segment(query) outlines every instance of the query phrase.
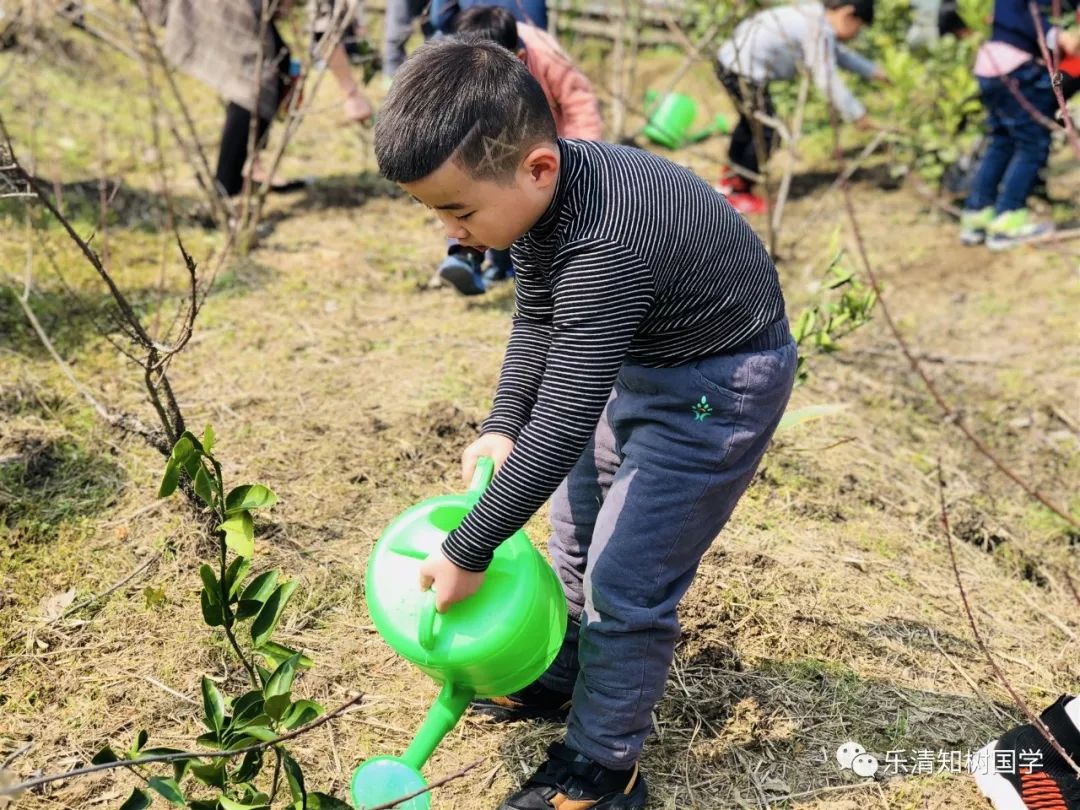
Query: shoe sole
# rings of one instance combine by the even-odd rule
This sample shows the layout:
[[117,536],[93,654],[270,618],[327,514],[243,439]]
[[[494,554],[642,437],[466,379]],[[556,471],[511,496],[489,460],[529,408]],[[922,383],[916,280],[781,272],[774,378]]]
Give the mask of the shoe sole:
[[[1030,810],[1014,787],[1006,778],[995,772],[982,772],[981,769],[973,772],[976,784],[979,789],[996,810]],[[974,763],[986,763],[991,764],[995,762],[994,753],[996,749],[997,741],[995,740],[983,747],[974,758]]]
[[991,236],[986,237],[986,246],[990,251],[998,252],[1006,250],[1033,242],[1050,235],[1054,231],[1050,230],[1021,237],[1010,237],[1002,238],[1000,241]]
[[983,244],[986,240],[985,234],[962,234],[960,237],[961,244],[965,246],[977,246]]
[[461,294],[469,296],[482,294],[486,291],[477,285],[471,270],[462,265],[454,264],[439,268],[439,275],[458,290]]

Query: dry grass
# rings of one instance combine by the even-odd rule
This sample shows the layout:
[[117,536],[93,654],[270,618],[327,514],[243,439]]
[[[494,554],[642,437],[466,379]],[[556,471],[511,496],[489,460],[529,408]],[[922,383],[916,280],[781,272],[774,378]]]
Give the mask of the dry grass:
[[[942,462],[963,577],[983,633],[1015,687],[1036,706],[1080,687],[1078,610],[1063,586],[1062,571],[1077,572],[1077,537],[1005,481],[945,423],[876,320],[832,358],[817,358],[793,405],[846,402],[846,412],[781,434],[732,521],[705,559],[683,609],[684,636],[643,762],[655,808],[980,808],[969,779],[942,773],[862,782],[836,768],[833,751],[850,738],[878,753],[973,749],[1011,723],[1016,714],[976,647],[962,613],[939,525],[935,463]],[[335,91],[327,84],[321,110],[299,136],[284,172],[322,177],[310,190],[274,200],[260,248],[231,268],[207,303],[191,346],[174,366],[174,381],[191,425],[213,422],[228,482],[265,481],[282,499],[259,523],[256,569],[278,567],[303,583],[276,637],[305,650],[317,663],[298,683],[298,694],[334,706],[359,689],[369,696],[360,709],[294,744],[310,787],[343,795],[352,768],[366,757],[403,749],[436,687],[390,653],[369,624],[360,587],[365,557],[390,517],[422,497],[459,487],[456,459],[490,403],[513,299],[508,289],[475,301],[423,288],[443,249],[434,218],[372,176],[372,158],[353,133],[336,127]],[[198,564],[209,551],[179,501],[154,502],[160,458],[97,425],[29,338],[9,298],[0,298],[1,455],[21,455],[17,474],[0,479],[0,496],[19,495],[0,534],[0,638],[18,637],[0,663],[0,756],[34,742],[15,764],[20,773],[55,772],[86,761],[105,740],[126,745],[140,727],[153,729],[152,745],[188,746],[199,731],[199,679],[205,672],[235,694],[244,681],[222,640],[202,625],[197,608]],[[865,173],[855,190],[871,250],[905,334],[922,354],[946,395],[1022,475],[1074,510],[1080,477],[1075,316],[1080,300],[1075,255],[1025,250],[997,256],[955,247],[955,231],[906,192],[882,192]],[[487,762],[437,794],[436,808],[487,808],[526,774],[559,728],[529,725],[501,727],[468,717],[447,739],[427,769],[431,776],[452,772],[488,751]],[[101,58],[75,39],[71,58],[93,76],[49,100],[39,132],[39,160],[67,182],[87,181],[88,147],[78,135],[100,121],[81,94],[125,80],[118,62],[112,79],[100,79]],[[43,262],[36,271],[66,354],[111,404],[142,410],[137,380],[93,330],[65,314],[61,291]],[[793,199],[780,264],[791,312],[809,300],[823,267],[828,231],[841,222],[839,200]],[[108,229],[117,274],[152,302],[169,235],[137,228],[135,213]],[[129,773],[55,784],[19,803],[28,810],[117,806],[136,782]],[[143,573],[108,596],[49,626],[40,620],[41,601],[74,586],[79,600],[102,592],[151,559]],[[0,242],[5,267],[20,267],[25,253],[17,213],[8,205]],[[77,290],[94,290],[70,248],[52,231],[45,240]],[[724,144],[714,141],[681,158],[711,177]],[[184,239],[198,258],[221,241],[188,219]],[[153,201],[151,181],[137,170],[124,175],[132,200]],[[218,109],[204,97],[195,106],[211,143]],[[14,113],[24,134],[32,108],[21,85]],[[51,89],[73,70],[63,62],[36,80]],[[151,608],[142,594],[146,586],[164,589],[164,602]],[[541,514],[528,530],[540,542],[547,531]],[[69,161],[58,132],[78,142]],[[662,74],[660,62],[643,67],[644,78]]]

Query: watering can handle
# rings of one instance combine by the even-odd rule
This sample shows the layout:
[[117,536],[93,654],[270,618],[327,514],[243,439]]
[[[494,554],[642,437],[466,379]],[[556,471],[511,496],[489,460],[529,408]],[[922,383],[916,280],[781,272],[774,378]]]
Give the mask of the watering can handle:
[[487,456],[481,456],[477,460],[472,479],[467,493],[477,499],[487,488],[494,475],[494,460]]
[[418,640],[421,647],[426,650],[431,651],[435,644],[435,635],[434,624],[437,613],[435,593],[433,589],[429,589],[425,594],[423,603],[421,607],[418,630]]

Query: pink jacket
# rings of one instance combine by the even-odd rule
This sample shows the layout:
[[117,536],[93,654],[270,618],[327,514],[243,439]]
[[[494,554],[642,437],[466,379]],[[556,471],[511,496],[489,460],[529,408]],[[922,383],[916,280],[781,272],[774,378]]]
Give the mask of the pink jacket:
[[534,26],[517,22],[518,35],[526,47],[525,63],[529,71],[542,87],[554,115],[558,136],[568,138],[594,140],[601,140],[603,127],[597,98],[589,81],[575,66],[554,37],[545,31]]

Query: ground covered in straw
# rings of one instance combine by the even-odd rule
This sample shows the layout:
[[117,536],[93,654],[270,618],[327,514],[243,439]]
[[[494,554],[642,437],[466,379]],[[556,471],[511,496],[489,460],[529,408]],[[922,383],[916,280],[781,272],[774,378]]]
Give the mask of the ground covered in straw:
[[[982,806],[970,778],[951,772],[951,752],[966,753],[1014,722],[1018,713],[975,642],[961,603],[940,520],[939,464],[959,567],[980,631],[1013,687],[1036,708],[1080,686],[1080,606],[1067,588],[1065,571],[1078,583],[1078,534],[995,470],[944,416],[903,358],[880,313],[831,356],[810,356],[810,376],[791,406],[837,404],[829,416],[782,431],[730,524],[705,558],[682,612],[683,639],[642,765],[656,808],[974,808]],[[472,301],[427,285],[444,244],[433,216],[375,176],[368,136],[339,127],[336,89],[326,85],[284,162],[285,175],[316,177],[309,189],[271,200],[258,247],[226,265],[200,315],[192,343],[172,367],[179,400],[192,426],[213,423],[227,482],[264,481],[282,500],[257,522],[256,570],[276,567],[301,583],[276,637],[315,659],[294,692],[332,707],[363,691],[360,708],[292,744],[311,788],[344,796],[351,770],[366,757],[403,750],[437,688],[383,645],[366,614],[361,586],[365,558],[388,519],[423,497],[459,488],[457,457],[486,413],[509,327],[511,288]],[[93,326],[105,293],[55,224],[26,220],[20,201],[6,201],[0,216],[0,406],[0,760],[32,743],[10,766],[20,775],[61,771],[86,762],[105,741],[126,747],[139,729],[151,729],[151,745],[190,747],[201,730],[199,683],[204,672],[234,695],[244,680],[223,639],[201,624],[197,566],[213,553],[181,501],[155,499],[163,461],[153,450],[102,425],[35,340],[15,299],[31,251],[39,317],[77,374],[106,403],[151,417],[135,372]],[[1018,476],[1076,514],[1080,475],[1076,312],[1080,307],[1075,245],[994,255],[957,246],[955,225],[910,188],[891,183],[884,162],[871,160],[852,180],[860,225],[897,326],[947,400]],[[6,118],[20,150],[56,190],[151,320],[171,318],[184,287],[182,264],[163,220],[138,70],[75,32],[59,32],[46,57],[0,53]],[[434,778],[481,758],[480,765],[436,793],[434,808],[490,808],[529,771],[560,728],[546,725],[500,726],[469,717],[446,740],[427,769]],[[855,270],[853,234],[827,166],[801,166],[777,251],[791,314],[817,299],[835,228]],[[138,779],[123,770],[57,784],[19,800],[27,810],[119,806]],[[198,216],[198,195],[180,154],[170,147],[168,161],[186,249],[208,265],[224,240]],[[832,753],[849,739],[916,772],[864,780],[838,769]],[[197,86],[184,82],[201,133],[213,144],[221,108]],[[716,139],[676,156],[712,178],[725,146]],[[96,216],[100,167],[120,181],[104,224]],[[639,84],[658,84],[679,58],[661,55],[641,65]],[[720,97],[704,63],[688,79],[701,98]],[[1078,184],[1059,159],[1050,186],[1060,194]],[[544,514],[528,526],[538,545],[546,539]]]

